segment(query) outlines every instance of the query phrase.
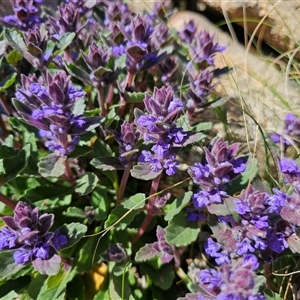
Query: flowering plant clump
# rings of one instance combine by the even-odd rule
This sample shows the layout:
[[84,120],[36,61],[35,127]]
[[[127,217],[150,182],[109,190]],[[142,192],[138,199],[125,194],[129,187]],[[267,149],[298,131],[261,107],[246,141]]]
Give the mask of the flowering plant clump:
[[[14,14],[1,18],[0,51],[0,269],[0,299],[134,299],[138,300],[167,299],[204,300],[208,299],[229,300],[298,299],[300,292],[297,257],[300,252],[300,168],[297,160],[287,155],[292,145],[297,145],[299,121],[296,115],[287,114],[282,133],[273,133],[270,147],[284,150],[281,157],[274,157],[275,165],[267,182],[258,171],[258,161],[235,136],[217,134],[213,122],[203,118],[214,114],[224,123],[221,114],[226,111],[228,97],[217,92],[223,74],[229,72],[229,68],[217,69],[214,57],[227,50],[218,41],[214,32],[199,31],[193,19],[179,29],[169,27],[169,18],[174,12],[171,1],[156,2],[151,12],[134,14],[123,1],[92,1],[70,0],[62,1],[56,11],[50,11],[42,0],[12,1]],[[287,281],[281,275],[293,272]],[[270,142],[266,134],[263,141]]]

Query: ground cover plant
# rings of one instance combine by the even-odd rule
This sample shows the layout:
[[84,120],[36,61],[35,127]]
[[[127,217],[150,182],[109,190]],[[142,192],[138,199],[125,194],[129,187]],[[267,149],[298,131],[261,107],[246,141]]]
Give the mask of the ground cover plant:
[[212,112],[224,121],[228,97],[220,97],[215,89],[229,68],[217,69],[214,63],[215,55],[221,55],[227,48],[217,43],[213,32],[197,31],[193,21],[188,22],[183,30],[177,31],[167,24],[172,11],[171,2],[156,3],[152,12],[134,15],[122,1],[63,1],[57,11],[51,11],[39,0],[14,0],[13,4],[14,14],[3,17],[0,44],[1,99],[0,130],[0,197],[1,205],[0,252],[0,299],[163,299],[200,300],[207,299],[230,300],[299,299],[298,254],[300,250],[299,230],[300,222],[300,168],[293,152],[299,135],[300,121],[294,114],[287,114],[282,132],[269,133],[260,128],[268,161],[264,177],[259,174],[257,160],[247,148],[230,137],[215,136],[212,130],[213,122],[203,121],[203,116]]

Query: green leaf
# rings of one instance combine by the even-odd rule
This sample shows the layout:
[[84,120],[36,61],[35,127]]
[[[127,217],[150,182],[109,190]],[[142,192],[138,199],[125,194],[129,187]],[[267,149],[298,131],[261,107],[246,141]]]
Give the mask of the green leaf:
[[35,202],[43,200],[48,200],[61,199],[65,196],[70,194],[73,192],[74,188],[70,186],[38,186],[31,189],[26,190],[24,194],[22,196],[26,198],[30,199],[30,201]]
[[[123,276],[116,276],[113,271],[110,277],[109,289],[110,299],[120,299],[129,300],[132,293],[128,282],[127,280],[124,280],[124,283],[123,280]],[[125,279],[128,275],[127,276],[125,271]]]
[[119,170],[123,170],[124,168],[121,164],[119,159],[115,157],[111,156],[106,156],[102,157],[95,158],[91,161],[91,165],[92,165],[97,169],[101,170],[102,171],[110,171]]
[[97,139],[94,144],[94,149],[95,157],[112,156],[113,156],[113,152],[109,145],[104,141],[103,140]]
[[62,246],[62,249],[68,248],[72,246],[76,243],[84,236],[87,231],[87,226],[80,223],[71,223],[69,224],[65,224],[59,228],[59,233],[62,235],[66,235],[68,240],[67,244]]
[[86,195],[92,192],[96,186],[98,182],[98,178],[95,174],[91,172],[88,172],[82,176],[82,177],[75,182],[77,183],[76,185],[75,192],[79,193],[81,195]]
[[[21,151],[12,151],[12,153],[18,153],[17,155],[6,158],[4,158],[0,159],[0,186],[13,179],[23,170],[24,170],[27,165],[30,154],[30,145],[26,145]],[[5,146],[1,146],[1,151],[3,151]]]
[[70,268],[66,271],[65,268],[61,268],[60,272],[58,273],[54,276],[48,277],[47,282],[47,288],[44,292],[40,294],[38,300],[53,299],[57,300],[57,299],[61,300],[65,299],[65,295],[67,283],[73,279],[77,272],[76,272],[75,268]]
[[126,91],[124,93],[124,99],[125,99],[127,103],[136,103],[143,102],[143,101],[145,97],[146,93],[140,92],[131,92],[133,93]]
[[26,288],[30,283],[31,279],[30,280],[30,276],[23,276],[14,280],[5,281],[4,283],[1,283],[0,288],[0,299],[2,300],[6,299],[5,300],[17,299],[19,295],[20,295],[22,290]]
[[13,258],[13,251],[1,251],[0,254],[0,277],[2,280],[6,280],[17,277],[13,275],[15,275],[18,273],[19,277],[21,274],[18,272],[24,268],[24,274],[28,273],[28,269],[24,267],[26,266],[20,264],[16,264]]
[[56,153],[52,153],[47,156],[42,158],[41,159],[38,165],[39,169],[39,173],[44,177],[59,177],[64,174],[65,169],[65,165],[64,162],[65,162],[67,158],[66,156],[62,156]]
[[1,40],[0,43],[0,57],[3,56],[6,50],[7,46],[7,44],[6,40]]
[[133,196],[132,196],[124,201],[122,204],[123,204],[124,208],[129,209],[135,209],[133,210],[139,209],[144,207],[146,198],[145,194],[141,193],[138,193]]
[[4,33],[4,35],[9,45],[14,49],[15,49],[20,52],[26,51],[26,45],[21,34],[16,30],[14,29],[9,29],[5,28]]
[[264,290],[264,295],[266,296],[266,300],[282,300],[282,297],[278,294],[269,289],[265,289],[267,290]]
[[85,211],[77,207],[68,207],[67,211],[63,212],[63,215],[70,217],[85,219],[86,217]]
[[18,62],[22,60],[22,56],[18,51],[14,50],[10,52],[6,59],[7,59],[7,62],[12,65],[16,67],[18,63]]
[[78,260],[76,263],[76,270],[79,272],[87,272],[91,270],[96,264],[100,263],[102,259],[100,255],[106,251],[108,247],[110,235],[108,234],[107,234],[103,236],[98,235],[93,237],[89,237],[84,245],[80,248],[78,256]]
[[0,82],[0,92],[3,92],[4,91],[14,84],[15,81],[17,76],[17,73],[12,73],[8,75],[8,76],[4,78],[4,82]]
[[126,56],[124,53],[123,55],[115,60],[115,70],[118,69],[124,69],[126,66]]
[[171,220],[166,228],[166,241],[169,243],[174,245],[178,247],[183,246],[189,245],[190,244],[196,240],[200,231],[200,229],[197,223],[193,223],[187,220],[186,218],[186,214],[185,212],[181,212],[178,214]]
[[92,85],[92,82],[88,73],[83,70],[83,69],[78,67],[75,65],[74,64],[65,62],[65,65],[69,73],[69,74],[78,79],[90,85]]
[[165,216],[165,220],[168,221],[169,221],[183,209],[189,202],[193,193],[190,191],[176,198],[171,204],[167,206],[167,212]]
[[66,289],[67,298],[71,300],[85,300],[85,285],[82,276],[78,275],[74,277],[72,281],[70,281],[67,285],[67,291]]
[[46,284],[47,276],[45,275],[38,274],[33,278],[32,278],[29,286],[27,290],[28,296],[32,298],[30,299],[38,299],[38,296],[39,294],[44,292],[46,288]]
[[61,51],[56,51],[55,54],[56,55],[60,53],[64,50],[71,44],[74,39],[76,35],[76,33],[74,32],[68,32],[66,33],[60,37],[60,39],[57,44],[57,46],[60,50]]
[[213,122],[204,122],[200,123],[195,126],[195,129],[197,132],[201,132],[206,131],[204,132],[211,130],[213,124],[211,123]]
[[84,145],[77,145],[74,150],[68,157],[71,158],[77,158],[86,156],[94,151],[93,150],[91,147]]
[[107,200],[107,191],[108,190],[99,188],[95,190],[94,190],[91,197],[91,203],[95,209],[95,217],[97,221],[100,221],[106,219],[107,215],[107,208],[106,204]]
[[119,205],[113,209],[111,213],[108,217],[107,221],[105,223],[105,228],[107,228],[114,224],[114,223],[122,218],[122,220],[115,225],[114,228],[116,230],[123,230],[132,222],[134,218],[140,211],[136,210],[131,211],[126,217],[123,216],[127,213],[128,213],[129,210],[125,208],[121,205]]
[[225,215],[232,215],[236,214],[236,211],[234,209],[235,204],[232,198],[227,198],[222,202],[224,203],[214,203],[207,206],[207,210],[212,214],[214,214],[218,216]]
[[147,264],[143,264],[142,266],[141,264],[141,269],[148,275],[154,284],[164,290],[166,290],[170,288],[175,278],[175,274],[173,268],[174,267],[170,264],[163,265],[159,270],[154,269],[153,267]]

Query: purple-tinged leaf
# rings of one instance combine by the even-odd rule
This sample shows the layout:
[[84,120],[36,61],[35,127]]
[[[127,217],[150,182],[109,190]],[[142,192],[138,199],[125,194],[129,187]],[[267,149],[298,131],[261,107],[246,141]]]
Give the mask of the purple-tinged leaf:
[[39,169],[39,173],[44,177],[59,177],[63,175],[65,170],[65,165],[64,163],[67,158],[66,156],[62,156],[57,153],[52,153],[47,156],[42,158],[41,159],[38,165]]
[[291,209],[291,208],[287,206],[283,206],[285,207],[282,207],[280,214],[282,218],[290,223],[290,224],[300,226],[300,214],[299,209]]
[[139,249],[139,250],[136,254],[135,259],[137,262],[141,262],[149,260],[155,257],[161,253],[154,248],[153,248],[152,244],[146,244],[146,245]]
[[61,258],[59,255],[55,254],[52,258],[48,260],[44,260],[39,258],[35,259],[32,263],[34,267],[40,274],[45,275],[52,276],[56,275],[59,271],[60,268]]
[[138,165],[133,166],[133,167],[130,172],[132,177],[142,180],[151,180],[157,177],[164,169],[162,169],[158,172],[154,172],[152,169],[151,165],[149,163],[145,163],[139,162]]
[[292,233],[292,235],[288,237],[287,242],[291,251],[294,253],[300,253],[300,239],[298,235],[294,233],[293,235]]
[[232,198],[226,198],[223,203],[214,203],[207,206],[208,211],[212,214],[214,214],[218,216],[231,215],[236,213],[234,209],[235,204]]

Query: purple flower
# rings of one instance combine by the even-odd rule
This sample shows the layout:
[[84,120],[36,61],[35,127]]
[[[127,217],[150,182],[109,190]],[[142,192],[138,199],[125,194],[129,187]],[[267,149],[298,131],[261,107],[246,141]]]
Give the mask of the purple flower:
[[195,25],[195,24],[194,20],[191,20],[187,23],[185,23],[184,28],[184,29],[178,32],[179,37],[183,40],[182,41],[188,44],[192,43],[192,42],[194,39],[197,29]]
[[168,89],[164,86],[158,90],[155,86],[153,96],[146,94],[144,101],[147,112],[145,113],[137,109],[135,111],[135,122],[139,130],[143,135],[145,141],[150,141],[157,142],[162,141],[165,143],[176,145],[180,145],[187,138],[188,134],[176,126],[173,120],[178,113],[182,111],[183,105],[181,101],[175,97],[172,89],[169,85]]
[[219,46],[219,44],[214,42],[215,35],[210,35],[208,31],[204,30],[205,31],[201,31],[197,36],[196,34],[195,42],[191,45],[190,50],[190,55],[193,59],[193,62],[197,64],[206,63],[204,64],[213,65],[214,63],[213,55],[216,53],[225,51],[225,46]]
[[49,260],[52,258],[63,245],[67,244],[67,238],[65,235],[61,235],[57,229],[54,233],[49,232],[54,220],[54,215],[50,214],[40,214],[39,209],[37,208],[32,208],[29,204],[19,201],[14,210],[14,217],[6,216],[2,218],[6,225],[7,226],[0,229],[0,250],[16,250],[13,255],[14,259],[17,264],[26,264],[35,261],[36,259]]
[[80,140],[79,135],[83,134],[99,125],[100,118],[96,117],[90,118],[86,118],[81,114],[74,116],[72,110],[75,102],[84,96],[84,92],[73,87],[70,83],[70,78],[63,70],[57,73],[52,77],[50,74],[46,73],[45,83],[38,82],[36,77],[26,77],[22,75],[21,79],[23,87],[19,89],[16,95],[19,101],[15,101],[14,103],[20,115],[30,124],[38,128],[44,132],[49,132],[43,135],[49,139],[45,144],[51,151],[55,151],[62,155],[68,155],[74,150],[75,146]]
[[166,173],[166,174],[170,176],[175,174],[176,172],[178,163],[174,161],[177,155],[173,154],[169,154],[169,150],[170,146],[162,142],[159,142],[151,148],[152,153],[149,151],[143,150],[142,153],[139,158],[139,161],[144,163],[148,163],[151,167],[153,171],[159,174],[160,173],[165,169]]
[[270,137],[273,141],[275,143],[283,143],[285,147],[286,146],[292,145],[291,144],[290,140],[293,140],[295,142],[297,142],[299,138],[300,134],[300,119],[298,118],[293,114],[290,113],[286,115],[284,122],[284,127],[282,133],[282,134],[275,133],[275,132],[270,135]]
[[197,293],[201,296],[206,296],[208,293],[213,299],[222,300],[233,300],[266,299],[255,287],[255,283],[256,273],[254,272],[258,266],[258,260],[253,256],[247,256],[236,261],[236,263],[231,265],[227,264],[223,264],[218,270],[211,269],[207,270],[201,270],[198,274],[197,279],[199,283],[199,288],[201,292]]
[[215,88],[218,84],[212,84],[213,79],[214,75],[209,69],[207,69],[196,73],[196,74],[189,73],[189,77],[190,87],[186,92],[187,97],[186,102],[186,107],[190,115],[202,109],[208,102],[207,97]]
[[30,29],[34,29],[35,27],[39,26],[42,21],[43,21],[40,17],[40,11],[38,6],[43,1],[37,0],[14,0],[16,1],[11,1],[13,9],[15,14],[13,15],[6,16],[2,18],[2,22],[7,26],[19,29],[19,30],[26,31]]

